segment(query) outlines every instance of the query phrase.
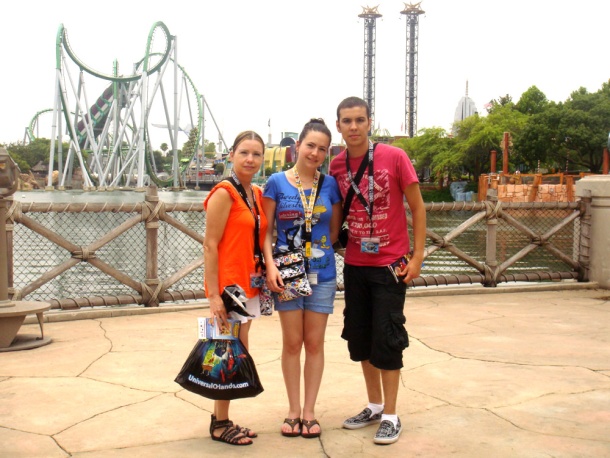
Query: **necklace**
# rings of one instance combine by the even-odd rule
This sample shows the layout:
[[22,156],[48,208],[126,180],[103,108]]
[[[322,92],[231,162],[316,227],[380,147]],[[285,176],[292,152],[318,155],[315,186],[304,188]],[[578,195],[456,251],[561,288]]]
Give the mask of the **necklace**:
[[316,170],[313,180],[313,182],[309,199],[306,198],[303,188],[296,166],[293,168],[293,172],[296,184],[304,210],[305,223],[305,227],[307,232],[311,232],[311,226],[313,211],[315,203],[316,194],[320,173]]

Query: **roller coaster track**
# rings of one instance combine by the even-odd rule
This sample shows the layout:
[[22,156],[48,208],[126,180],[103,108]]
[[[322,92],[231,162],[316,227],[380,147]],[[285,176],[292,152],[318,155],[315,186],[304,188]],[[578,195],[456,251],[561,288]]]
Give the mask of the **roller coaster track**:
[[[133,74],[120,76],[116,60],[113,66],[113,74],[107,74],[96,70],[87,65],[77,55],[70,44],[66,28],[61,24],[56,35],[56,93],[53,111],[53,123],[51,140],[50,163],[54,164],[57,132],[62,132],[62,121],[65,125],[70,139],[70,147],[67,155],[60,185],[63,186],[74,161],[78,160],[83,171],[83,188],[93,188],[94,182],[99,188],[129,186],[137,179],[136,188],[143,189],[145,174],[159,186],[179,186],[180,177],[196,153],[200,143],[204,109],[207,105],[183,67],[178,64],[172,53],[176,54],[176,39],[162,22],[155,22],[149,31],[144,58],[134,64]],[[157,94],[162,104],[165,121],[173,158],[172,176],[165,181],[156,174],[150,139],[149,122],[154,99]],[[187,163],[182,166],[178,153],[178,133],[184,93],[191,127],[196,129],[195,145]],[[110,83],[93,104],[88,104],[83,73]],[[163,77],[169,64],[174,66],[173,106],[167,102],[167,95],[164,89]],[[37,113],[26,130],[29,139],[34,139],[34,128],[40,115],[50,110],[44,110]],[[79,71],[78,80],[75,84],[69,69],[75,65]],[[155,37],[162,37],[161,49],[154,49]],[[50,166],[48,186],[52,186]],[[61,142],[57,155],[61,157]],[[69,108],[71,102],[76,106]]]

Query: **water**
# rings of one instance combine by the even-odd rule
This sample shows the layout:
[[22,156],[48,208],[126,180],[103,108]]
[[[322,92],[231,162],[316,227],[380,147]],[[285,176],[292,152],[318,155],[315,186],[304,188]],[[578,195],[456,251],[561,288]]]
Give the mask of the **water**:
[[[35,191],[19,191],[13,195],[13,200],[25,203],[105,203],[113,204],[120,203],[136,203],[144,201],[146,193],[127,190],[103,191],[85,191],[79,190],[57,191]],[[168,203],[202,203],[209,191],[181,190],[183,191],[166,191],[161,188],[158,191],[158,195],[161,201]]]

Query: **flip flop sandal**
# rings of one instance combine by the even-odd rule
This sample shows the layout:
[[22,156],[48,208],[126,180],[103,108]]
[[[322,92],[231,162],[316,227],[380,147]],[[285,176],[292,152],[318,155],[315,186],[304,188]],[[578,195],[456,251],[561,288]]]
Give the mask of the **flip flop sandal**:
[[[321,434],[321,426],[319,432],[313,433],[309,432],[312,427],[316,425],[320,427],[320,425],[318,421],[315,419],[313,420],[302,420],[302,424],[303,430],[302,428],[301,436],[304,438],[315,438],[320,436]],[[306,433],[304,428],[307,428],[308,433]]]
[[[288,424],[291,428],[291,432],[287,432],[281,431],[281,434],[286,437],[296,437],[300,435],[301,435],[301,419],[299,418],[289,419],[291,418],[285,418],[283,423]],[[299,426],[298,430],[294,432],[294,427],[298,425]]]

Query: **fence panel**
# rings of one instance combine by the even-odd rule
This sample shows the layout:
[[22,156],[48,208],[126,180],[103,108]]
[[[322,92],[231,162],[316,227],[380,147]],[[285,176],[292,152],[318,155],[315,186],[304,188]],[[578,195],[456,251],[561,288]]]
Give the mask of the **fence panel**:
[[[168,204],[158,201],[155,188],[150,188],[144,202],[124,205],[90,204],[12,204],[7,215],[7,228],[11,234],[9,248],[13,264],[9,268],[9,294],[12,298],[51,302],[53,308],[75,308],[90,306],[141,303],[154,306],[160,302],[198,299],[204,297],[202,243],[205,232],[205,216],[201,204]],[[426,204],[428,239],[422,277],[413,281],[411,286],[465,283],[481,283],[490,287],[504,281],[534,281],[576,278],[586,282],[586,270],[579,263],[581,240],[580,222],[586,216],[584,203],[549,203],[499,204],[493,201]],[[336,254],[338,290],[343,288],[343,257]],[[154,278],[146,278],[152,271]]]

